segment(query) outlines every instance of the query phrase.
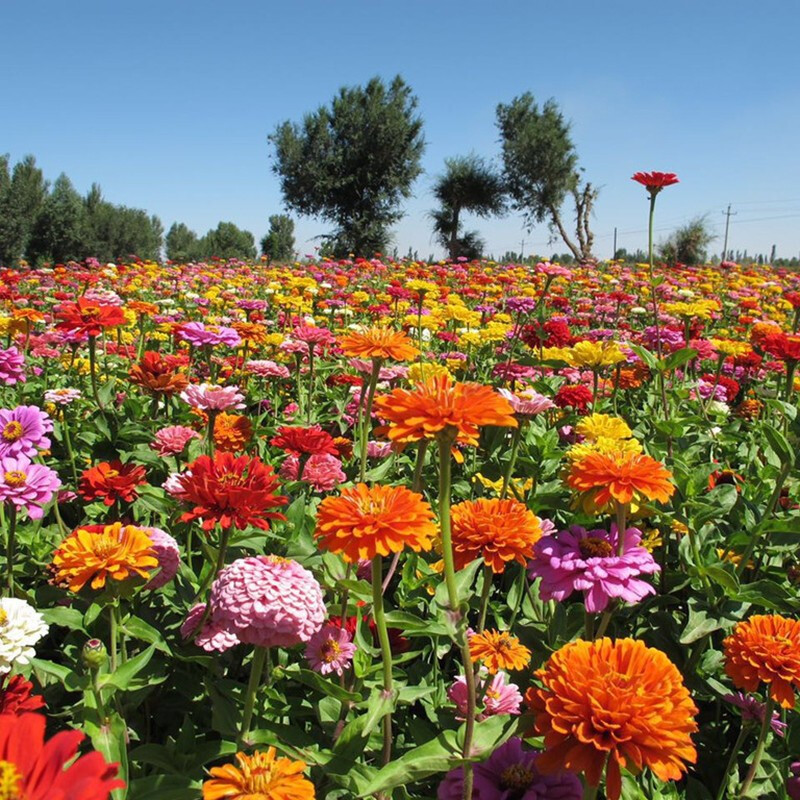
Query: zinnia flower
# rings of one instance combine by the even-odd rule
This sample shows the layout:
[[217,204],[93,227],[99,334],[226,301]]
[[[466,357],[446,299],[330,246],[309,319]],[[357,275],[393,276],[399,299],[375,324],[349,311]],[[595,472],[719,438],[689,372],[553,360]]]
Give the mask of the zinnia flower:
[[7,386],[14,385],[26,381],[25,368],[25,356],[14,346],[4,349],[0,348],[0,380]]
[[518,427],[512,408],[507,399],[488,386],[475,383],[455,383],[449,375],[438,375],[425,379],[410,390],[398,388],[384,396],[376,398],[374,406],[377,413],[389,422],[388,436],[392,441],[411,442],[435,438],[447,429],[457,430],[457,443],[477,446],[479,427],[490,425],[501,427]]
[[237,452],[243,450],[252,437],[252,424],[246,416],[226,413],[221,413],[215,418],[213,435],[216,448],[224,452]]
[[499,393],[508,400],[515,414],[524,417],[530,418],[555,407],[555,404],[547,397],[537,392],[531,388],[527,388],[516,394],[513,393],[506,389],[500,388]]
[[561,408],[571,407],[579,412],[585,412],[593,400],[593,395],[590,389],[582,384],[564,385],[557,392],[554,398],[555,405]]
[[152,548],[158,563],[159,571],[151,579],[144,588],[152,591],[162,587],[171,581],[177,573],[180,563],[180,551],[177,541],[168,533],[158,528],[150,527],[141,528],[149,538],[152,544]]
[[68,406],[81,397],[81,391],[77,389],[65,387],[59,389],[49,390],[44,393],[44,397],[45,401],[54,405]]
[[324,454],[337,455],[338,451],[331,435],[325,431],[318,425],[304,427],[281,426],[276,430],[277,435],[271,439],[270,443],[274,446],[294,455],[317,455]]
[[200,322],[190,322],[181,326],[177,333],[178,338],[196,347],[206,347],[221,346],[236,347],[240,342],[240,336],[233,328],[218,326],[207,326]]
[[[555,775],[542,775],[535,765],[540,752],[523,748],[523,741],[518,737],[513,737],[498,747],[486,761],[474,765],[473,797],[482,800],[580,800],[583,796],[583,787],[578,777],[568,772]],[[437,800],[460,800],[463,796],[463,766],[447,773],[437,790]]]
[[189,379],[187,375],[176,370],[170,360],[159,352],[151,351],[146,351],[139,362],[131,368],[129,375],[131,382],[141,387],[154,396],[163,396],[170,397],[185,390],[189,384]]
[[0,598],[0,675],[10,672],[14,665],[27,665],[35,654],[34,645],[48,633],[48,626],[41,615],[24,600],[16,598]]
[[405,488],[378,485],[371,487],[359,482],[355,487],[344,488],[340,496],[325,498],[318,507],[315,535],[324,549],[339,554],[350,563],[400,552],[407,546],[416,552],[430,550],[437,532],[431,507],[420,495]]
[[644,454],[624,452],[607,454],[598,452],[591,452],[570,464],[567,480],[568,487],[584,493],[584,506],[588,511],[607,508],[613,501],[625,505],[634,503],[638,506],[647,500],[667,502],[674,492],[676,487],[670,482],[671,473],[659,462]]
[[358,331],[350,332],[340,337],[339,344],[345,356],[352,357],[359,357],[383,360],[407,361],[415,358],[419,355],[419,351],[404,332],[392,330],[388,328],[373,327]]
[[249,373],[261,377],[271,377],[284,379],[290,377],[289,369],[285,366],[270,360],[250,360],[245,365],[245,370]]
[[148,578],[150,573],[159,563],[152,541],[145,531],[140,528],[117,522],[106,526],[88,526],[77,529],[64,540],[54,554],[53,567],[57,583],[66,585],[70,591],[77,593],[91,580],[91,589],[103,589],[107,579],[123,581],[135,576]]
[[[192,638],[195,645],[208,652],[224,652],[241,643],[236,634],[228,630],[221,621],[216,622],[206,613],[207,603],[199,603],[192,607],[180,629],[181,635],[186,639]],[[194,633],[202,621],[203,627],[199,632]]]
[[46,719],[42,714],[26,713],[21,715],[0,715],[0,785],[10,800],[107,800],[114,789],[126,787],[124,782],[116,778],[119,764],[108,764],[101,753],[94,751],[77,758],[79,746],[86,736],[78,730],[61,731],[45,742]]
[[81,476],[78,491],[79,495],[88,502],[101,499],[106,506],[110,506],[119,500],[128,503],[134,502],[139,497],[135,487],[146,483],[145,475],[146,471],[144,467],[131,464],[123,464],[119,459],[109,462],[102,462],[96,466],[83,472]]
[[518,638],[507,632],[502,632],[494,630],[486,630],[480,633],[473,633],[469,635],[468,641],[470,656],[473,663],[480,662],[492,676],[501,670],[510,671],[516,671],[524,669],[530,661],[531,653],[529,649],[521,644]]
[[191,428],[184,426],[177,425],[163,428],[156,432],[154,439],[150,446],[161,456],[174,455],[182,453],[191,439],[201,439],[200,434]]
[[10,676],[5,674],[0,676],[0,715],[19,715],[26,712],[37,711],[45,705],[43,697],[33,694],[33,684],[21,675]]
[[251,525],[263,530],[269,529],[269,519],[286,520],[284,515],[272,509],[285,504],[288,498],[275,494],[278,482],[271,466],[264,463],[257,457],[240,456],[236,457],[229,453],[216,453],[213,457],[201,456],[189,465],[185,473],[175,477],[171,493],[178,499],[194,507],[182,515],[181,520],[187,522],[201,518],[203,530],[210,531],[218,524],[224,529],[233,526],[243,529]]
[[[506,714],[511,715],[518,715],[523,698],[516,684],[508,683],[506,673],[498,672],[489,679],[486,670],[480,670],[476,684],[477,696],[482,699],[482,706],[477,709],[476,720],[481,721],[491,716]],[[464,720],[468,710],[468,693],[465,676],[459,675],[448,690],[448,698],[456,705],[457,713],[457,719]]]
[[653,196],[659,192],[665,187],[676,184],[679,180],[676,174],[655,171],[651,172],[638,172],[633,175],[631,179],[646,187],[649,193]]
[[0,502],[10,503],[20,509],[24,509],[31,519],[41,519],[43,515],[43,506],[47,504],[60,486],[60,480],[57,473],[44,465],[33,463],[25,456],[0,458]]
[[240,409],[245,407],[243,401],[244,397],[235,386],[220,386],[207,383],[199,385],[190,384],[181,392],[180,397],[192,407],[205,411],[224,411],[234,408]]
[[[763,725],[766,709],[765,704],[760,702],[755,698],[738,691],[737,693],[723,695],[723,699],[740,709],[743,722],[751,722],[756,723],[760,726]],[[780,715],[778,711],[773,711],[770,722],[770,726],[775,734],[782,738],[785,734],[787,724],[781,721]]]
[[724,640],[725,670],[736,687],[751,692],[756,691],[762,683],[766,684],[771,698],[785,708],[793,708],[795,703],[795,689],[800,687],[800,621],[777,615],[755,615],[744,621],[736,624],[732,634]]
[[697,710],[678,670],[663,653],[636,640],[603,638],[593,642],[579,641],[569,643],[553,654],[543,668],[534,673],[543,688],[529,688],[525,699],[535,716],[534,733],[544,737],[545,749],[536,764],[543,773],[553,773],[564,769],[584,774],[589,785],[598,786],[607,761],[606,794],[609,800],[618,800],[621,792],[621,767],[637,772],[648,766],[661,781],[679,780],[686,771],[686,763],[696,762],[696,751],[690,736],[699,728],[694,720]]
[[58,329],[72,332],[74,334],[82,334],[94,337],[100,335],[105,328],[115,327],[126,324],[126,320],[122,307],[115,305],[104,305],[81,296],[77,302],[62,303],[55,316],[59,321],[57,325]]
[[278,474],[283,478],[289,480],[302,480],[310,484],[318,492],[329,492],[347,480],[346,476],[341,467],[341,462],[335,456],[327,454],[310,455],[303,468],[302,479],[298,475],[300,459],[297,455],[290,455],[282,464]]
[[582,591],[586,608],[591,614],[605,611],[611,599],[619,599],[626,603],[637,603],[649,594],[655,594],[655,588],[638,576],[659,572],[660,568],[648,550],[641,545],[641,531],[633,527],[626,530],[622,555],[618,555],[619,547],[616,524],[612,523],[610,534],[603,530],[588,530],[577,525],[553,535],[542,537],[534,546],[534,557],[529,566],[530,579],[542,578],[538,593],[543,600],[563,601],[574,592]]
[[542,535],[540,520],[522,503],[513,499],[482,498],[472,501],[466,501],[455,505],[451,508],[453,553],[456,569],[460,569],[477,558],[482,558],[494,573],[502,573],[508,562],[515,561],[525,566],[532,555],[534,545]]
[[294,561],[274,556],[257,556],[238,559],[221,571],[212,586],[210,598],[212,623],[236,635],[241,642],[262,647],[290,647],[309,640],[320,629],[327,615],[320,587],[313,574]]
[[257,750],[249,756],[242,752],[236,754],[238,768],[232,764],[211,768],[209,772],[211,779],[205,781],[202,788],[204,800],[315,800],[315,790],[313,784],[302,775],[307,765],[303,762],[281,757],[276,758],[276,751],[274,747],[269,747],[266,753]]
[[352,642],[351,634],[343,627],[332,624],[326,624],[311,637],[306,646],[305,655],[311,669],[325,675],[334,672],[341,677],[350,663],[357,648]]
[[45,435],[53,431],[53,423],[48,414],[35,406],[18,406],[12,410],[6,409],[0,409],[0,457],[10,457],[25,456],[32,459],[38,455],[38,450],[50,448],[51,440]]

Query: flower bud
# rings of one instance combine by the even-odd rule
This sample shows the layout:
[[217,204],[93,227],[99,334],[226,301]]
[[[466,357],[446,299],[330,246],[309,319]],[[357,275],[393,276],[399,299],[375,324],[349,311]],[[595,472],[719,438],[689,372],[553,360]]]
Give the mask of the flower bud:
[[85,644],[82,651],[82,660],[85,666],[93,671],[97,670],[106,663],[108,657],[105,644],[100,639],[90,639]]

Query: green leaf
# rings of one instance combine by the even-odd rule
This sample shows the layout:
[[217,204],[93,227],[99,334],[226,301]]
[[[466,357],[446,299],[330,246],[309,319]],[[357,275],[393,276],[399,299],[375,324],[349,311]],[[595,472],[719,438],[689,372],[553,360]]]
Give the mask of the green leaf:
[[135,677],[147,666],[156,650],[155,645],[151,645],[146,649],[124,664],[118,666],[115,672],[99,676],[99,683],[101,687],[110,686],[122,691],[126,691],[131,688],[131,684]]
[[171,650],[166,643],[162,634],[155,628],[140,618],[135,616],[130,616],[123,624],[123,630],[132,637],[154,645],[156,649],[167,654],[171,654]]
[[771,425],[765,423],[762,427],[762,431],[771,449],[780,460],[782,465],[793,465],[795,460],[795,456],[790,444],[782,432]]
[[[115,762],[119,764],[118,777],[127,784],[128,772],[127,743],[127,728],[125,722],[117,713],[113,713],[104,725],[98,725],[94,720],[87,718],[84,722],[83,728],[91,739],[94,749],[102,753],[107,762]],[[123,789],[112,793],[113,798],[122,798],[126,796],[127,790]]]
[[286,675],[315,690],[325,695],[342,701],[361,702],[364,698],[359,694],[348,691],[332,680],[328,679],[313,671],[304,669],[292,670],[290,669],[286,671]]
[[447,629],[440,623],[435,620],[425,620],[410,613],[402,611],[391,611],[386,614],[386,622],[389,627],[400,629],[405,634],[409,636],[425,636],[448,635]]
[[671,371],[687,363],[698,355],[697,349],[686,347],[672,353],[664,359],[663,363],[664,371]]

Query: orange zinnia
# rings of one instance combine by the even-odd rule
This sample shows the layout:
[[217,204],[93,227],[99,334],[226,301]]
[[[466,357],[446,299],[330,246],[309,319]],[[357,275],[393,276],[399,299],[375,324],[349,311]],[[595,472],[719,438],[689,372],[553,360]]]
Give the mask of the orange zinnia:
[[373,327],[360,331],[356,331],[346,334],[339,339],[339,344],[345,356],[387,360],[406,361],[414,358],[418,355],[419,351],[404,332],[380,327]]
[[108,577],[120,582],[134,575],[145,578],[149,577],[149,571],[159,566],[150,537],[142,529],[117,523],[105,526],[88,526],[77,529],[64,540],[54,554],[53,565],[57,583],[66,584],[71,591],[78,593],[91,578],[91,589],[103,589]]
[[326,550],[341,554],[344,560],[351,563],[399,552],[407,546],[416,552],[430,550],[437,529],[433,521],[433,511],[421,495],[405,488],[378,485],[371,487],[359,482],[355,487],[344,489],[339,497],[327,497],[319,504],[315,536]]
[[189,383],[187,375],[177,370],[169,358],[156,351],[146,351],[139,362],[131,368],[129,375],[131,382],[141,387],[154,396],[165,396],[169,397],[186,389]]
[[776,615],[756,615],[736,625],[732,634],[724,640],[725,670],[736,687],[751,692],[756,691],[761,683],[768,684],[770,697],[784,708],[793,708],[795,704],[794,688],[800,688],[800,621]]
[[410,390],[399,388],[375,400],[375,411],[389,423],[388,437],[394,442],[411,442],[435,438],[443,431],[450,428],[457,430],[457,442],[469,445],[478,445],[479,427],[489,425],[501,427],[518,427],[511,404],[492,388],[481,384],[456,382],[448,375],[430,376]]
[[243,450],[252,437],[252,423],[245,415],[229,414],[223,412],[216,417],[214,425],[214,442],[217,449],[223,452],[237,452]]
[[529,649],[521,644],[518,638],[507,632],[501,632],[494,630],[487,630],[480,633],[476,633],[469,636],[469,651],[472,662],[481,661],[490,674],[494,675],[501,670],[507,671],[524,669],[530,661],[531,653]]
[[614,640],[603,638],[593,642],[579,641],[569,643],[553,654],[543,668],[534,673],[544,688],[530,688],[524,698],[535,715],[534,734],[544,736],[545,751],[537,759],[536,768],[545,773],[567,770],[584,774],[591,787],[599,784],[607,760],[606,793],[609,800],[617,800],[621,792],[620,766],[636,773],[648,766],[661,781],[680,779],[686,771],[686,762],[695,763],[697,755],[690,735],[698,730],[694,717],[698,711],[677,669],[662,652],[632,639]]
[[502,573],[507,563],[515,560],[525,567],[533,555],[533,546],[542,536],[541,522],[524,504],[513,499],[482,498],[474,501],[466,501],[453,506],[451,510],[453,552],[456,569],[460,569],[475,559],[481,557],[494,573]]
[[276,756],[275,747],[269,747],[266,753],[255,751],[250,757],[242,752],[236,754],[238,768],[232,764],[216,767],[209,770],[211,779],[204,782],[202,789],[203,793],[203,800],[315,800],[315,786],[302,775],[306,767],[304,762]]
[[571,488],[587,494],[584,503],[587,510],[603,509],[613,501],[625,505],[635,502],[639,504],[644,500],[657,500],[667,502],[676,489],[670,481],[671,474],[661,463],[644,454],[627,452],[609,453],[591,452],[570,464],[567,482]]

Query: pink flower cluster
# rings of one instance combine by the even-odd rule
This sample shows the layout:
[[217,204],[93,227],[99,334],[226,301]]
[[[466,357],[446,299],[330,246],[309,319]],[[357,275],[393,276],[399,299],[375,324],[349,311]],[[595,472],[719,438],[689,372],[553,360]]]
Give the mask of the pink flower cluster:
[[210,347],[221,346],[236,347],[241,341],[238,333],[233,328],[216,326],[207,326],[200,322],[190,322],[181,326],[178,334],[179,338],[195,347]]
[[[303,469],[302,480],[310,484],[316,491],[323,492],[331,491],[338,485],[346,480],[346,476],[341,467],[341,462],[335,456],[328,454],[315,454],[308,457]],[[298,480],[299,460],[298,455],[290,455],[283,463],[278,474],[286,480]]]
[[240,409],[245,407],[243,401],[244,397],[235,386],[220,386],[207,383],[198,385],[190,384],[179,396],[192,407],[205,411],[224,411],[234,408]]

